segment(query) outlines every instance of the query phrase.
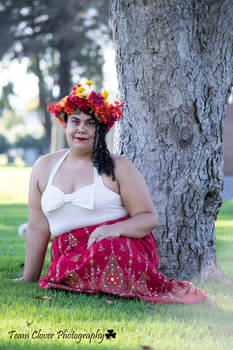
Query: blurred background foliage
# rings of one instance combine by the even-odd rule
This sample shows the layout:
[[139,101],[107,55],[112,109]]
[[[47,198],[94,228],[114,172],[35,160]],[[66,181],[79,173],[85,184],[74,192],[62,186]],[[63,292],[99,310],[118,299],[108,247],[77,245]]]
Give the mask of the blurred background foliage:
[[[26,109],[27,119],[29,114],[32,123],[26,123],[25,116],[17,115],[11,105],[11,98],[14,94],[14,86],[10,81],[0,89],[0,153],[7,153],[11,158],[10,150],[17,153],[16,149],[35,148],[40,155],[49,152],[51,144],[51,133],[52,129],[51,120],[46,107],[54,100],[58,100],[65,95],[79,79],[86,78],[95,81],[95,89],[102,88],[104,56],[104,49],[111,39],[111,32],[109,24],[107,1],[101,0],[96,1],[74,0],[56,0],[52,1],[46,0],[0,0],[0,62],[7,57],[9,62],[27,57],[29,61],[28,68],[28,73],[33,73],[37,78],[39,95],[37,101],[32,101]],[[33,120],[38,122],[33,126]],[[24,83],[22,80],[22,88]]]

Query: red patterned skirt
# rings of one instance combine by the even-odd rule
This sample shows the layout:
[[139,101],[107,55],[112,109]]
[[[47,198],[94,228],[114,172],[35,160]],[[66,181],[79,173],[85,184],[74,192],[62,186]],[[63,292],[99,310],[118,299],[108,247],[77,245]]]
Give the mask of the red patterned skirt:
[[95,225],[79,228],[70,232],[62,234],[55,239],[51,248],[51,264],[47,273],[39,282],[40,288],[56,288],[79,292],[96,294],[101,293],[108,293],[128,298],[139,298],[150,303],[185,303],[189,304],[199,302],[206,296],[206,293],[189,282],[185,281],[181,282],[174,279],[170,279],[158,272],[158,258],[156,250],[156,243],[152,232],[140,239],[124,237],[110,237],[94,243],[88,250],[87,247],[88,240],[91,234],[98,226],[115,223],[130,218],[130,215],[122,218]]

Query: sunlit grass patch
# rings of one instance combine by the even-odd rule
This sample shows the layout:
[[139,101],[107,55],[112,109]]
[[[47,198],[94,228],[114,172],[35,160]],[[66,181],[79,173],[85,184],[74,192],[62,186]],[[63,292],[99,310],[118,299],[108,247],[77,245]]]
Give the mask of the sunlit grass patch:
[[[233,220],[217,220],[215,226],[218,228],[232,228],[233,230]],[[232,214],[233,216],[233,213]]]
[[0,166],[0,179],[1,177],[0,186],[0,198],[1,204],[26,203],[28,196],[28,191],[31,168],[29,167],[4,166]]
[[230,201],[225,201],[223,205],[220,210],[217,220],[215,223],[216,233],[216,243],[217,253],[216,251],[217,258],[220,263],[222,269],[226,276],[232,280],[233,280],[233,219],[232,221],[233,215],[233,200],[228,200]]

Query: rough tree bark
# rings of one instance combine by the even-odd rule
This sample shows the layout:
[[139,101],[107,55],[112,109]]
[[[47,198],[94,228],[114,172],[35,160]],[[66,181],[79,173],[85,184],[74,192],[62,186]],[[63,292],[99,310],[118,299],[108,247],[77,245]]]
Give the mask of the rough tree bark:
[[121,123],[120,153],[126,155],[144,175],[160,218],[160,226],[154,231],[160,257],[160,271],[168,276],[183,279],[219,280],[227,281],[216,259],[215,220],[222,203],[223,176],[222,163],[224,124],[227,104],[233,77],[232,32],[233,4],[232,0],[215,1],[211,0],[110,0],[110,14],[116,51],[116,62],[121,99],[126,101],[126,105]]

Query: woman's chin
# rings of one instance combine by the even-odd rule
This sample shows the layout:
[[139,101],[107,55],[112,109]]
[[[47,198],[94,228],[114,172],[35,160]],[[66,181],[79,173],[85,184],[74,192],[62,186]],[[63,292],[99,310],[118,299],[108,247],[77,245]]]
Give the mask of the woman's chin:
[[82,142],[76,142],[69,144],[70,151],[71,150],[75,152],[79,152],[79,151],[83,153],[91,153],[92,151],[92,147],[82,144]]

